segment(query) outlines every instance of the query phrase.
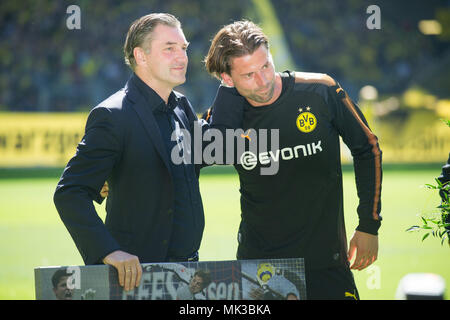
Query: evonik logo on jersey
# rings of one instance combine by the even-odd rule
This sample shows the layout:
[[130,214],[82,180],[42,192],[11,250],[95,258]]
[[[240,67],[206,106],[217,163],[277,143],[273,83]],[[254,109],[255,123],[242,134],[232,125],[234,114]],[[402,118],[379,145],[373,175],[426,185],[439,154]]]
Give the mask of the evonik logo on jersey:
[[278,173],[280,161],[287,161],[301,157],[306,157],[314,155],[322,151],[321,141],[298,145],[293,147],[280,148],[279,129],[245,129],[226,129],[225,132],[210,127],[206,131],[202,130],[203,125],[201,121],[195,123],[192,133],[188,130],[181,128],[177,122],[176,127],[172,133],[171,140],[176,142],[171,152],[171,160],[175,165],[188,164],[236,164],[241,165],[246,170],[253,170],[260,162],[260,175],[274,175]]
[[252,170],[257,166],[258,162],[262,165],[266,165],[272,162],[278,162],[281,160],[290,160],[299,158],[301,156],[305,157],[310,156],[322,151],[321,140],[317,141],[319,142],[315,142],[304,145],[298,145],[294,147],[288,147],[281,149],[277,149],[276,151],[262,152],[257,155],[251,151],[247,151],[242,154],[240,160],[242,167],[247,170]]
[[[192,132],[183,128],[176,122],[176,127],[171,136],[171,140],[177,142],[170,152],[171,160],[175,165],[188,164],[241,164],[241,156],[247,150],[255,155],[257,151],[274,150],[279,149],[279,129],[247,129],[244,133],[244,129],[226,129],[225,132],[212,128],[203,129],[202,121],[194,122],[194,127]],[[269,162],[270,166],[260,167],[260,175],[275,175],[278,171],[279,164],[278,161]],[[268,146],[270,140],[270,148]]]

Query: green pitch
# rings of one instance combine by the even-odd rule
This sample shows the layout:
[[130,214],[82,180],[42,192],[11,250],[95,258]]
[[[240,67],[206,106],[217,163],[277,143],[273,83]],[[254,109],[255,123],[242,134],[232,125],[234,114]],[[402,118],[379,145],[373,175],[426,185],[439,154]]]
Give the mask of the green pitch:
[[[0,299],[34,299],[34,268],[38,266],[81,265],[82,261],[68,233],[59,218],[53,204],[52,197],[58,176],[26,178],[28,171],[20,178],[4,178],[8,175],[0,171]],[[380,230],[380,243],[379,258],[371,269],[354,272],[355,277],[362,299],[394,299],[397,286],[401,278],[408,273],[419,272],[430,272],[439,274],[445,278],[447,287],[446,298],[450,298],[450,249],[448,245],[441,246],[438,240],[431,237],[421,243],[422,233],[405,233],[407,227],[419,223],[419,214],[431,214],[439,203],[438,194],[423,187],[426,183],[434,183],[434,178],[440,174],[440,165],[427,169],[385,170],[382,194],[382,207],[383,224]],[[206,225],[200,253],[201,260],[234,260],[237,245],[236,234],[240,218],[239,203],[238,178],[235,174],[225,174],[233,171],[209,167],[201,177],[201,188],[206,217]],[[345,208],[348,238],[350,237],[357,223],[356,214],[357,199],[353,171],[344,171]],[[100,216],[104,217],[104,205],[97,206]],[[223,170],[224,174],[214,174]]]

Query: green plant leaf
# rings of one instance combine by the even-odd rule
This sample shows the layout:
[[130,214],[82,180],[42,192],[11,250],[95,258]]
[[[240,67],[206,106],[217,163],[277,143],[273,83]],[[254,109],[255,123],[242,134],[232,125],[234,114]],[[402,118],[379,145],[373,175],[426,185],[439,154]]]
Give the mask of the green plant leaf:
[[431,233],[427,233],[423,236],[422,241],[424,241],[430,234]]
[[410,232],[419,230],[420,228],[419,226],[415,225],[416,226],[412,226],[406,230],[406,232]]
[[421,218],[425,225],[429,224],[428,223],[427,220],[423,217],[421,217]]
[[441,239],[441,245],[443,245],[443,244],[446,238],[447,239],[448,238],[448,234],[446,232],[443,237]]

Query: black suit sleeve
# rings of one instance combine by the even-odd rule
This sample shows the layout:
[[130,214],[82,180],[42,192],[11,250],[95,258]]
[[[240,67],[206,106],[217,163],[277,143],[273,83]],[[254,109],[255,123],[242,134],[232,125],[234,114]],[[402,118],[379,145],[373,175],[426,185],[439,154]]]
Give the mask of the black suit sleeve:
[[119,129],[114,123],[111,111],[101,106],[93,109],[88,118],[84,137],[77,147],[77,152],[67,165],[57,186],[54,196],[54,203],[61,218],[72,237],[85,263],[90,264],[100,263],[103,258],[110,253],[120,248],[118,244],[113,238],[98,215],[93,204],[93,200],[101,203],[100,191],[104,183],[108,178],[116,162],[120,158],[121,146],[118,133]]

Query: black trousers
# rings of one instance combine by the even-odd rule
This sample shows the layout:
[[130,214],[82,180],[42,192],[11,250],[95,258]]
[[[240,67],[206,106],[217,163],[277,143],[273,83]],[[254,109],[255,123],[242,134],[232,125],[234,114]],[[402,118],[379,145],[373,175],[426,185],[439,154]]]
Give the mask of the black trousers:
[[305,272],[306,280],[306,289],[307,300],[359,300],[359,296],[351,270],[346,265],[341,267],[336,267],[324,269],[312,269],[306,268]]

